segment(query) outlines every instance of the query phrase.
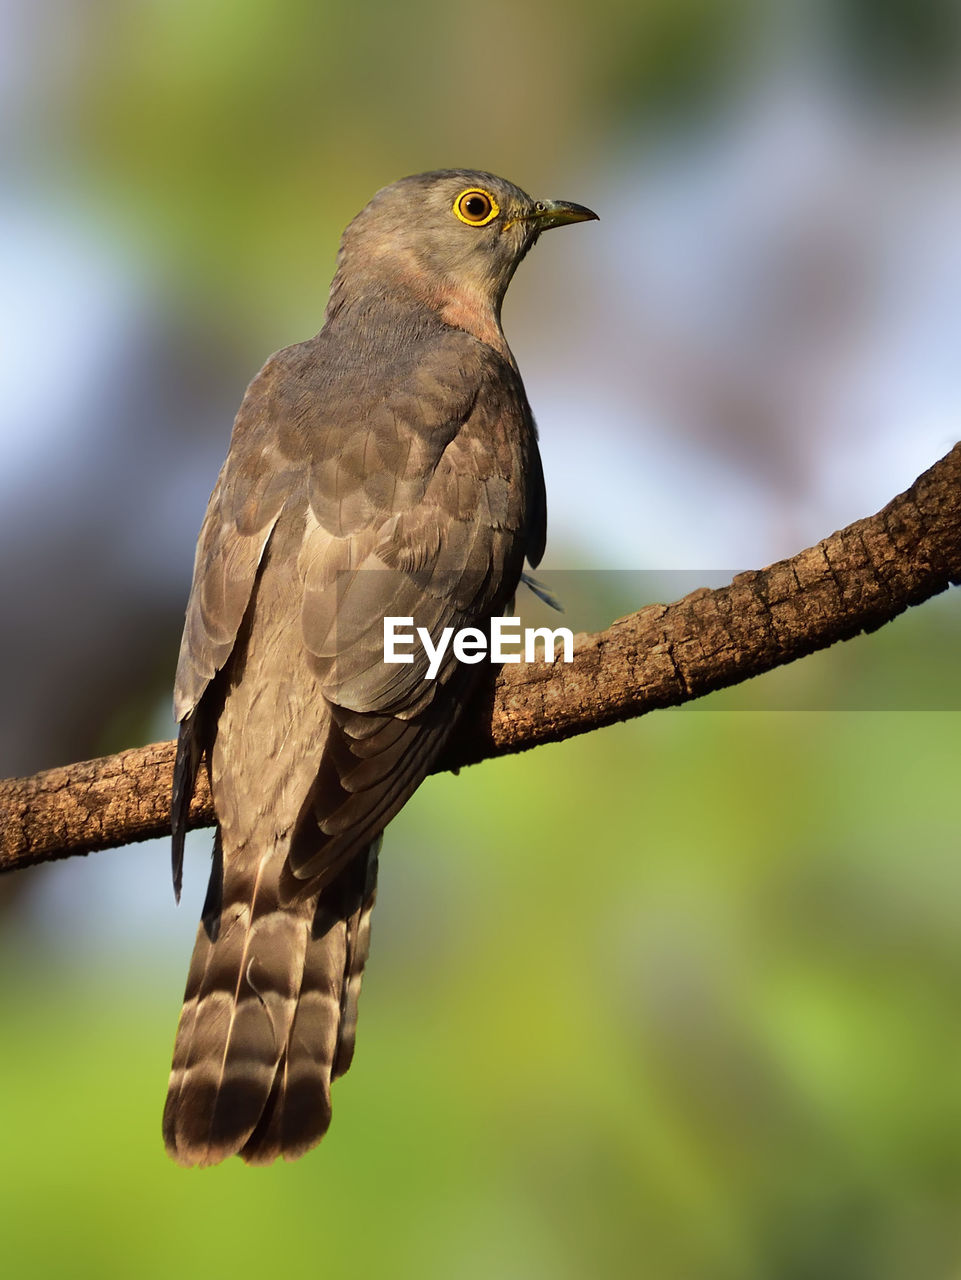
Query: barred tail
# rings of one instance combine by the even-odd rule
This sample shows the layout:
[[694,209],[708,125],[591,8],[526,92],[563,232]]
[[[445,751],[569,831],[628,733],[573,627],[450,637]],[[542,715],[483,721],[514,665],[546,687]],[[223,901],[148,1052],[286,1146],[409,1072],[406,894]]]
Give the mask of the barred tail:
[[376,895],[377,860],[381,839],[356,856],[318,898],[306,954],[300,996],[285,1048],[261,1122],[240,1154],[250,1164],[268,1164],[280,1155],[295,1160],[320,1141],[329,1126],[331,1115],[330,1084],[348,1070],[353,1054],[359,993],[369,948],[370,918]]
[[243,850],[232,852],[223,889],[219,892],[222,860],[218,853],[192,959],[176,1041],[163,1124],[167,1152],[182,1165],[211,1165],[237,1153],[250,1163],[268,1163],[281,1155],[295,1159],[322,1138],[330,1122],[330,1082],[348,1068],[352,1050],[358,993],[367,951],[376,875],[376,846],[357,855],[319,896],[282,906],[279,895],[280,874],[288,849],[280,842],[255,863]]

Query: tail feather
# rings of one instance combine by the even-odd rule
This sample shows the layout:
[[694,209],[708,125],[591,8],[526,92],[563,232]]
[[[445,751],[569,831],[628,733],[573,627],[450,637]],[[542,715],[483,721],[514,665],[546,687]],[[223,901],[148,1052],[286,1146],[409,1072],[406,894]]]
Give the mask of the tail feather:
[[169,1153],[181,1164],[213,1164],[240,1148],[258,1123],[283,1051],[296,1004],[310,923],[308,906],[281,907],[276,887],[286,850],[279,844],[256,862],[238,850],[223,886],[223,905],[215,928],[208,913],[198,930],[175,1048],[164,1120],[164,1135]]
[[370,921],[376,890],[377,857],[380,845],[379,837],[369,849],[363,850],[321,894],[316,905],[298,1002],[286,1045],[261,1122],[240,1154],[247,1163],[266,1164],[281,1156],[296,1159],[317,1143],[327,1131],[331,1117],[330,1084],[347,1070],[353,1053],[360,986],[369,949]]
[[369,943],[369,920],[376,874],[376,846],[361,852],[318,897],[281,905],[278,886],[286,850],[278,844],[254,869],[234,854],[222,893],[223,910],[206,912],[193,953],[175,1048],[163,1126],[168,1153],[183,1165],[212,1165],[237,1152],[249,1163],[268,1163],[282,1154],[292,1160],[320,1140],[330,1123],[330,1082],[346,1070],[352,1054],[359,988]]
[[346,959],[341,998],[341,1012],[337,1048],[332,1070],[332,1078],[336,1079],[345,1074],[351,1063],[355,1045],[359,995],[370,946],[370,920],[376,897],[376,885],[381,838],[379,836],[367,851],[366,857],[356,859],[357,883],[354,890],[353,910],[347,918]]

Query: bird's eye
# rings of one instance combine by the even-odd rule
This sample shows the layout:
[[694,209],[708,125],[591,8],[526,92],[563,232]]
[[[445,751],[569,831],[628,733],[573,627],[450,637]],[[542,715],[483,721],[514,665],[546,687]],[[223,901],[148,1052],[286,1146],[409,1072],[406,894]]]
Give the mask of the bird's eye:
[[480,227],[486,225],[495,219],[500,211],[497,203],[489,193],[480,189],[468,189],[460,194],[454,202],[453,211],[458,219],[469,226]]

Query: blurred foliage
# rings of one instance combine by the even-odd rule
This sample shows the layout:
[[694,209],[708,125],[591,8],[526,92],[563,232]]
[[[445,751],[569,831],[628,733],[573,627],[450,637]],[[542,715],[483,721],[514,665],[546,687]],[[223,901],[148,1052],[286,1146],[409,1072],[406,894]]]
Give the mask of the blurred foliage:
[[[158,1120],[184,957],[139,949],[110,971],[57,949],[28,965],[8,953],[2,1015],[9,1047],[0,1072],[5,1138],[5,1253],[14,1275],[198,1276],[317,1268],[375,1276],[656,1276],[661,1280],[951,1276],[961,1262],[961,1109],[959,1105],[961,949],[956,815],[944,799],[957,788],[959,714],[704,714],[690,708],[430,782],[388,833],[372,958],[362,1004],[359,1052],[349,1075],[335,1087],[335,1123],[320,1149],[296,1164],[258,1172],[234,1163],[188,1174],[165,1159]],[[96,890],[98,865],[77,866],[85,894]]]
[[956,86],[958,45],[961,40],[961,9],[954,0],[842,0],[825,10],[837,25],[840,48],[850,74],[886,94],[905,95],[923,99],[949,92]]

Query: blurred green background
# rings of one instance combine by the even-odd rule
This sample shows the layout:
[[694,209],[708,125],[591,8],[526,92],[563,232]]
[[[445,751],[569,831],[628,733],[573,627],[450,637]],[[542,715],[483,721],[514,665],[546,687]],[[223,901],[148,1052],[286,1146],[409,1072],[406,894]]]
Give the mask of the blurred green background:
[[[171,735],[169,693],[196,533],[244,385],[268,352],[318,328],[340,229],[377,188],[402,174],[450,164],[492,168],[534,192],[596,207],[602,223],[545,238],[512,285],[504,320],[540,423],[551,508],[549,565],[575,630],[784,555],[881,506],[961,435],[959,13],[953,2],[655,0],[637,5],[296,3],[291,0],[11,0],[0,9],[0,264],[7,302],[0,325],[1,773],[17,774]],[[871,635],[699,704],[428,782],[388,832],[354,1067],[334,1089],[334,1125],[319,1149],[292,1166],[183,1172],[165,1158],[158,1130],[175,1024],[207,868],[209,834],[192,835],[184,906],[174,909],[164,841],[9,876],[0,888],[4,1265],[15,1276],[237,1276],[336,1270],[379,1277],[649,1277],[653,1280],[948,1280],[961,1276],[961,892],[957,804],[961,741],[960,611],[955,591]]]

